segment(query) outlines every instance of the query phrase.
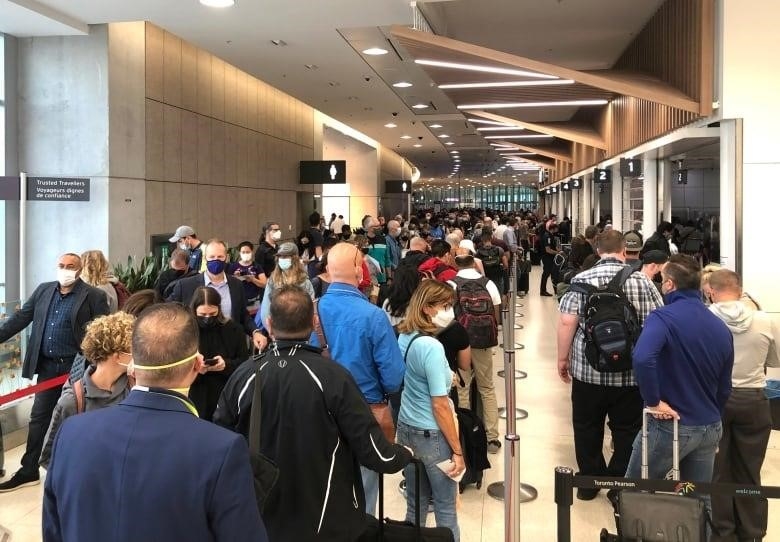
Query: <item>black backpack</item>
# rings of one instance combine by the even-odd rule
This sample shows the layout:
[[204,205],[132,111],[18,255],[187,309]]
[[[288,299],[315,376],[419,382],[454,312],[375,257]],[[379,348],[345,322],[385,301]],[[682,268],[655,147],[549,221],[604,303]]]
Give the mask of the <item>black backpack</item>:
[[457,320],[464,326],[468,333],[470,346],[474,348],[491,348],[498,344],[497,322],[493,302],[487,287],[489,279],[483,276],[478,279],[467,279],[457,276],[453,281],[457,285],[455,313]]
[[477,257],[481,259],[485,273],[492,276],[501,275],[501,265],[499,248],[495,246],[489,247],[480,247],[477,251]]
[[572,283],[568,291],[584,294],[585,298],[584,310],[580,313],[585,317],[582,327],[586,341],[585,355],[588,362],[596,371],[611,373],[632,370],[632,351],[641,331],[641,327],[636,309],[624,293],[623,286],[634,271],[631,266],[626,266],[614,276],[607,285],[600,287],[582,283]]

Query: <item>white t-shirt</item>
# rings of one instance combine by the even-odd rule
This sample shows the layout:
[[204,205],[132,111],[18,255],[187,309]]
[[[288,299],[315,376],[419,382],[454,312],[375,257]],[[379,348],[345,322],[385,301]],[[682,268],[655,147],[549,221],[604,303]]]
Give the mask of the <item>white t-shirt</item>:
[[[490,295],[494,305],[501,305],[501,296],[497,287],[493,281],[488,280],[486,288]],[[467,269],[463,269],[458,272],[456,276],[466,279],[480,279],[484,277],[474,268]],[[457,289],[457,285],[452,281],[448,281],[451,286],[455,289]]]

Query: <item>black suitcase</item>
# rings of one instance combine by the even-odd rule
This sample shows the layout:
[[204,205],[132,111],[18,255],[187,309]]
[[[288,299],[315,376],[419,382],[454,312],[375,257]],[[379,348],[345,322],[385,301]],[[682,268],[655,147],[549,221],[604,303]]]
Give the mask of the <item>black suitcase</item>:
[[[427,527],[421,526],[421,517],[418,500],[415,510],[415,524],[404,521],[398,521],[387,518],[378,520],[372,516],[368,516],[369,524],[363,535],[359,538],[357,542],[454,542],[454,536],[451,530],[445,527]],[[383,475],[379,473],[379,491],[378,495],[379,517],[384,517],[384,492]],[[416,496],[420,491],[420,475],[423,468],[423,463],[416,459],[412,460],[416,470],[415,482]]]
[[[462,479],[459,483],[459,490],[462,494],[468,485],[475,484],[477,489],[481,490],[484,470],[491,468],[487,453],[487,437],[484,422],[475,410],[461,408],[457,408],[456,412],[460,430],[460,440],[466,466],[466,470]],[[471,405],[476,405],[474,398]]]
[[518,273],[517,278],[517,292],[522,292],[529,293],[529,273]]
[[530,260],[532,265],[541,265],[541,252],[537,251],[535,249],[530,251]]

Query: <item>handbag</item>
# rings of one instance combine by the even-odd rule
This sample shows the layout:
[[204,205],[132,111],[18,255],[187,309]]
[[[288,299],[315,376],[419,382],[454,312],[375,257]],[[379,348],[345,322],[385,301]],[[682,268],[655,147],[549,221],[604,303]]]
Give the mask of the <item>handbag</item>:
[[253,474],[255,494],[259,511],[263,513],[265,505],[269,500],[276,487],[279,475],[279,467],[269,458],[260,452],[261,424],[261,389],[258,369],[256,373],[252,406],[250,416],[250,426],[248,438],[249,442],[250,462]]

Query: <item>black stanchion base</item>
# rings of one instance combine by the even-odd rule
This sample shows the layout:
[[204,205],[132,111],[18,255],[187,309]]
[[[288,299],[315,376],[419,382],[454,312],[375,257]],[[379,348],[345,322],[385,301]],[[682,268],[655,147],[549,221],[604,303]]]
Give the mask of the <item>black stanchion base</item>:
[[515,331],[516,330],[520,330],[524,329],[524,326],[516,323],[514,326]]
[[[523,379],[528,377],[527,373],[523,371],[519,370],[515,370],[514,375],[515,379]],[[497,376],[501,378],[505,378],[505,370],[502,369],[497,372]]]
[[[538,492],[533,486],[524,483],[520,483],[519,499],[520,503],[529,502],[535,500],[538,496]],[[489,485],[487,489],[487,494],[497,500],[504,501],[505,490],[504,481],[496,482]]]
[[[517,420],[522,419],[526,419],[528,416],[528,412],[522,409],[516,408],[515,411],[515,419]],[[503,419],[507,418],[506,408],[501,406],[498,410],[499,418]]]
[[[515,350],[522,350],[526,347],[523,344],[519,343],[515,343],[514,346]],[[503,348],[503,343],[502,343],[498,345],[500,347],[498,348]]]

